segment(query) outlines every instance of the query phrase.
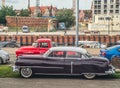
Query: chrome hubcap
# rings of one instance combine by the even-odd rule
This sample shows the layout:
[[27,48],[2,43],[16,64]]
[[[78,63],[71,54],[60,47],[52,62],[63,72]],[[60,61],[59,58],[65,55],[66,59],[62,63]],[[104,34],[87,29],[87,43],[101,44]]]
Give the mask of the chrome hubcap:
[[21,75],[26,78],[29,78],[32,74],[32,70],[29,68],[22,68],[21,71]]

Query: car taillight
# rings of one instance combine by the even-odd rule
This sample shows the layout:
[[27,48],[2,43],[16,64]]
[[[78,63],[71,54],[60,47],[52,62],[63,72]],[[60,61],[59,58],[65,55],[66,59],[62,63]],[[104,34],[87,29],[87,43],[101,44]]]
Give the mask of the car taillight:
[[102,52],[102,56],[106,56],[106,53],[104,52]]

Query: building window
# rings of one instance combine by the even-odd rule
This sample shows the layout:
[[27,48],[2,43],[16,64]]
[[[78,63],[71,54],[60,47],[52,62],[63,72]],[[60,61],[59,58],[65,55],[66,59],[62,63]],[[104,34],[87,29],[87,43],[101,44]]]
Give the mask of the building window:
[[97,4],[101,4],[101,0],[97,2],[99,3]]
[[97,10],[95,10],[94,13],[97,14]]
[[115,0],[110,0],[110,3],[113,3],[114,1]]
[[113,13],[113,10],[110,10],[110,13]]
[[107,5],[104,5],[104,9],[107,9]]
[[98,5],[98,9],[101,9],[101,5]]
[[103,17],[99,17],[98,20],[104,20],[104,18]]
[[105,5],[107,2],[107,0],[104,0]]
[[109,6],[112,8],[113,8],[113,5]]
[[111,17],[105,17],[106,20],[111,20]]
[[119,0],[116,0],[116,4],[119,4]]
[[107,14],[107,10],[104,10],[104,14]]
[[116,5],[116,8],[119,8],[119,5]]
[[94,9],[97,9],[97,5],[96,6],[95,4]]
[[98,14],[101,14],[101,10],[98,10]]
[[119,9],[118,11],[117,9],[115,13],[119,13]]
[[97,4],[97,1],[94,1],[94,4]]

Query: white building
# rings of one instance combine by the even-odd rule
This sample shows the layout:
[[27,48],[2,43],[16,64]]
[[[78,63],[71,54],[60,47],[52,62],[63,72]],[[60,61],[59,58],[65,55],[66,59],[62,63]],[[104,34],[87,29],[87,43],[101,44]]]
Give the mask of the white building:
[[89,24],[88,27],[89,30],[93,30],[106,31],[120,31],[120,0],[93,0],[92,5],[92,17],[93,15],[92,23]]

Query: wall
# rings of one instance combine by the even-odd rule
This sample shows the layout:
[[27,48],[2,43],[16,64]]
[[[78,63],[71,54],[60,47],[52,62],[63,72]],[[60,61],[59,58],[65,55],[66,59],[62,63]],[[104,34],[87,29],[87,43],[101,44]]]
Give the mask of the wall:
[[34,27],[38,26],[38,27],[42,26],[43,28],[43,26],[47,27],[48,25],[48,18],[41,18],[35,17],[37,18],[33,17],[21,17],[17,16],[19,17],[15,16],[7,16],[6,18],[7,22],[7,26],[18,27],[23,27],[21,26],[26,25],[30,27]]
[[[53,41],[58,43],[58,44],[62,45],[66,44],[67,45],[74,45],[75,43],[75,35],[69,35],[65,36],[57,35],[38,35],[40,36],[32,35],[16,35],[18,36],[14,35],[10,36],[9,34],[9,36],[5,35],[1,35],[0,37],[0,41],[4,41],[9,39],[11,37],[16,40],[16,41],[22,45],[30,45],[36,40],[39,38],[49,38]],[[109,36],[107,35],[99,35],[101,36],[97,35],[90,35],[92,36],[88,35],[81,35],[80,37],[79,35],[79,40],[83,40],[94,41],[99,41],[105,43],[110,43],[108,42],[114,43],[119,40],[120,40],[120,35]]]

